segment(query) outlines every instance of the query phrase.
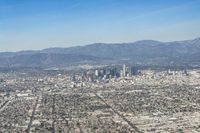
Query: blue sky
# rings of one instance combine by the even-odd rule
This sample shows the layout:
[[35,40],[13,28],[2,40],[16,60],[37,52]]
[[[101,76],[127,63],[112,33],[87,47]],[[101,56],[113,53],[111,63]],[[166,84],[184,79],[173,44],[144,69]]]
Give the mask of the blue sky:
[[83,45],[100,42],[110,43],[121,42],[133,42],[137,40],[150,39],[163,41],[184,40],[200,37],[200,0],[0,0],[0,51],[13,51],[33,49],[41,49],[51,47],[67,47],[79,45]]

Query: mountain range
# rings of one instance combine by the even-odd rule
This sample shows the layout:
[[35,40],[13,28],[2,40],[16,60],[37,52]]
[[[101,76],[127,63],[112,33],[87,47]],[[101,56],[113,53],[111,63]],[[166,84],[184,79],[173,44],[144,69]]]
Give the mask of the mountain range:
[[51,67],[62,67],[80,64],[110,64],[129,63],[147,65],[172,65],[176,64],[185,65],[200,65],[200,37],[192,40],[179,41],[169,42],[163,42],[151,40],[144,40],[131,43],[105,44],[107,43],[97,43],[84,46],[80,46],[65,48],[49,48],[41,50],[36,51],[32,51],[6,52],[0,52],[0,66],[5,67],[9,66],[18,67],[42,67],[46,68]]

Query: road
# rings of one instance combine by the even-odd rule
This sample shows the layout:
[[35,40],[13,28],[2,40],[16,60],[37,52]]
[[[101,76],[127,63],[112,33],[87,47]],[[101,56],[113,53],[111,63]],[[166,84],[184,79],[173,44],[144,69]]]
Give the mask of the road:
[[33,120],[35,115],[35,111],[37,107],[39,98],[39,95],[36,100],[35,104],[33,108],[32,114],[30,118],[30,121],[27,128],[25,132],[28,133],[29,133],[32,125]]
[[125,119],[127,118],[122,115],[111,106],[101,97],[95,93],[93,94],[96,95],[105,105],[106,103],[106,106],[110,107],[114,113],[115,113],[125,121],[129,124],[129,126],[133,128],[136,132],[141,133],[142,133],[136,126],[127,119]]

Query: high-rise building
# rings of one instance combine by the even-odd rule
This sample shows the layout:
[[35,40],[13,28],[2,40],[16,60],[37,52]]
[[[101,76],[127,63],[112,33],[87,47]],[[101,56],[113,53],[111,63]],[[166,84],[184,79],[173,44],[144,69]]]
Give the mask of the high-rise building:
[[131,76],[138,75],[139,73],[138,69],[135,67],[131,67]]
[[103,75],[106,75],[106,69],[103,69]]
[[76,81],[76,76],[77,75],[73,74],[72,79],[72,81]]
[[97,70],[95,70],[95,76],[99,76],[99,71]]
[[124,77],[123,74],[123,70],[120,70],[120,77]]
[[174,71],[171,71],[170,68],[167,72],[168,75],[174,75]]
[[111,77],[116,77],[117,75],[117,68],[112,68],[111,70],[110,68],[110,73]]
[[123,77],[126,77],[126,66],[127,65],[123,64],[123,68],[122,73],[123,73]]

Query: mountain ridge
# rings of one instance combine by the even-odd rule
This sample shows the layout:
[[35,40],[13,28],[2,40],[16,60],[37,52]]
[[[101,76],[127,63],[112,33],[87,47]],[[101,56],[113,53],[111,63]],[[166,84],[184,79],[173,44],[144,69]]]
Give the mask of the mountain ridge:
[[113,44],[105,43],[96,43],[88,45],[63,48],[55,47],[57,48],[48,48],[41,50],[33,50],[13,52],[0,52],[0,65],[7,66],[5,65],[14,66],[32,66],[36,67],[40,66],[45,67],[50,67],[65,66],[84,63],[94,64],[113,63],[117,63],[127,61],[124,63],[132,63],[149,64],[147,63],[156,64],[169,64],[172,62],[183,64],[200,64],[200,38],[196,38],[192,40],[177,41],[169,42],[163,42],[152,40],[144,40],[128,43],[111,43]]

